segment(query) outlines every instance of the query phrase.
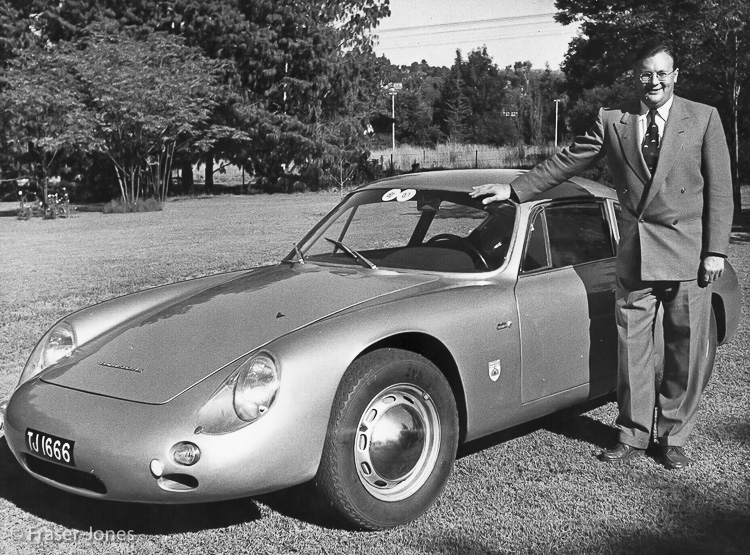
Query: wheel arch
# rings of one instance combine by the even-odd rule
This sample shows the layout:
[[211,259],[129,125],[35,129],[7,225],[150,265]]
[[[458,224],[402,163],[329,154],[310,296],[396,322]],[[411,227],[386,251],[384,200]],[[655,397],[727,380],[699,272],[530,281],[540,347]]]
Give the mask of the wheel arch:
[[447,347],[438,339],[428,334],[417,332],[406,332],[384,338],[374,343],[361,352],[356,358],[359,358],[375,350],[393,348],[413,352],[422,356],[434,364],[446,378],[453,392],[459,418],[459,445],[464,442],[467,430],[467,411],[465,389],[455,359]]
[[727,332],[726,311],[723,297],[721,295],[714,292],[711,299],[711,306],[714,312],[717,326],[717,339],[719,344],[721,344],[725,341]]

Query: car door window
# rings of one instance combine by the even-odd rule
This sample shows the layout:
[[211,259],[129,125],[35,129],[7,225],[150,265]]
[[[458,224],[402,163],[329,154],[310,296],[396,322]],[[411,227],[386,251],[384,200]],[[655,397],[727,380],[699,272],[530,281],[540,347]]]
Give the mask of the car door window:
[[604,205],[600,203],[585,203],[565,204],[546,207],[545,212],[549,241],[552,267],[556,268],[601,260],[615,256],[614,247]]
[[523,272],[528,272],[542,269],[550,267],[545,230],[545,223],[544,212],[540,211],[534,218],[531,226],[529,232],[523,264]]

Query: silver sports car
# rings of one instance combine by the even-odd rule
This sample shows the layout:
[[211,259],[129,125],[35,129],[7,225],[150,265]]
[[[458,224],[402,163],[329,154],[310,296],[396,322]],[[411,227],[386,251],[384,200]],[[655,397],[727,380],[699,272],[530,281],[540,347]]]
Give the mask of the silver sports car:
[[[433,503],[449,478],[459,444],[611,394],[616,384],[616,333],[613,310],[619,206],[611,188],[576,178],[527,203],[481,203],[468,195],[474,185],[511,182],[518,170],[470,170],[409,174],[372,183],[353,192],[317,224],[279,264],[166,285],[85,308],[58,321],[36,345],[4,410],[3,430],[13,454],[25,470],[48,485],[88,497],[146,503],[188,503],[251,496],[311,481],[327,504],[357,527],[375,529],[399,525],[419,516]],[[730,340],[737,330],[740,302],[736,276],[730,266],[713,289],[712,343],[705,362],[712,365],[717,344]]]

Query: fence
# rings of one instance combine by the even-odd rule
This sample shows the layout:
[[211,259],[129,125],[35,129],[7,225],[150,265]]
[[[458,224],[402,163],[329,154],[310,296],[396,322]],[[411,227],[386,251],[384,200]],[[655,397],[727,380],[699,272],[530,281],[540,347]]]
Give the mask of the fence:
[[394,151],[390,149],[375,150],[371,154],[371,159],[384,171],[388,171],[391,167],[395,171],[407,172],[417,168],[425,169],[494,168],[513,168],[530,167],[556,153],[555,147],[551,145],[545,146],[529,146],[523,145],[511,147],[491,147],[484,145],[455,145],[447,144],[431,149],[413,147],[406,145],[398,148]]

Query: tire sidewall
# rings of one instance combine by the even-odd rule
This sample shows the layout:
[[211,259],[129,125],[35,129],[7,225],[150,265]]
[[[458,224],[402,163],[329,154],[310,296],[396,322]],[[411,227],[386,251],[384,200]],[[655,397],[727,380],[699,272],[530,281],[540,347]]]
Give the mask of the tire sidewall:
[[[331,464],[341,487],[332,504],[347,518],[355,521],[364,528],[377,529],[403,524],[416,518],[429,508],[442,491],[451,472],[455,458],[458,440],[458,421],[455,401],[448,382],[436,367],[426,359],[411,352],[390,349],[371,353],[355,362],[348,371],[336,397],[322,464]],[[364,411],[374,397],[390,386],[402,383],[413,384],[427,392],[432,398],[439,416],[441,436],[438,456],[433,470],[424,484],[407,499],[391,502],[379,500],[371,495],[361,482],[355,467],[354,444],[356,437],[356,428]]]

